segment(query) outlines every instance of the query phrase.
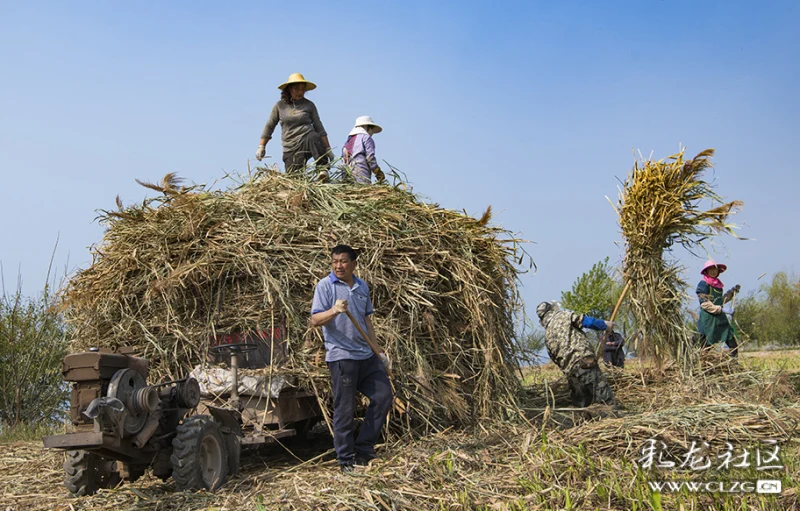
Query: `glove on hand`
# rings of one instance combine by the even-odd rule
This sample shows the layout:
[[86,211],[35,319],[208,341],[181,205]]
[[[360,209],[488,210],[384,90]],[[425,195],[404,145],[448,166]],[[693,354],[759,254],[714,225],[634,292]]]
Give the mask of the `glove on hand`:
[[260,161],[262,160],[262,159],[266,154],[265,146],[263,145],[259,145],[256,154],[256,159]]
[[701,308],[707,312],[715,315],[721,313],[722,309],[722,307],[717,305],[715,305],[710,301],[706,301],[701,304]]
[[606,326],[606,330],[612,333],[615,325],[613,321],[604,321]]
[[373,173],[378,181],[384,181],[385,179],[385,175],[381,169],[379,168],[381,167],[376,167],[373,171]]
[[380,358],[386,370],[389,371],[391,370],[391,362],[388,356],[385,352],[383,352],[379,354],[379,358]]

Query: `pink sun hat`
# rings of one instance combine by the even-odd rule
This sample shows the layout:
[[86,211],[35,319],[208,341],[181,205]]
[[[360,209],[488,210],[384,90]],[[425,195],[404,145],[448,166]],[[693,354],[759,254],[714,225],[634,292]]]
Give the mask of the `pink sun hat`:
[[712,267],[717,267],[720,274],[726,271],[727,267],[725,264],[717,263],[713,260],[708,260],[704,265],[701,271],[701,274],[705,275],[707,270]]

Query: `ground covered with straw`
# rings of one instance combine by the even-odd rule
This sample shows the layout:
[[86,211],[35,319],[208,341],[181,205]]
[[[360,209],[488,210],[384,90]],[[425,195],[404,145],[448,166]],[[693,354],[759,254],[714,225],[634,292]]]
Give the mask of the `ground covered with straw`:
[[[528,381],[537,381],[520,398],[526,413],[513,420],[486,420],[469,429],[452,429],[422,438],[397,440],[378,448],[382,459],[353,476],[341,474],[330,450],[331,440],[324,431],[310,441],[269,446],[244,454],[242,472],[215,494],[203,492],[176,492],[172,481],[164,483],[148,475],[135,483],[82,498],[68,498],[61,482],[61,454],[45,451],[36,443],[17,443],[3,446],[0,456],[0,499],[4,509],[119,510],[424,509],[461,510],[611,509],[615,510],[704,509],[797,509],[800,469],[797,433],[800,417],[797,401],[797,375],[730,364],[726,359],[718,357],[697,369],[698,376],[689,382],[671,367],[662,373],[650,365],[635,364],[609,376],[622,407],[617,411],[600,405],[583,410],[570,409],[567,388],[556,373],[538,369],[531,372]],[[779,443],[782,468],[759,474],[754,468],[704,471],[643,469],[642,448],[650,438],[663,440],[677,460],[693,443],[755,447],[771,439]],[[659,493],[650,492],[648,481],[754,481],[758,479],[781,479],[784,489],[780,495]],[[540,390],[545,379],[550,390],[546,396]]]
[[[681,154],[665,162],[648,162],[629,177],[619,208],[627,244],[626,267],[634,313],[657,337],[647,363],[629,363],[625,369],[605,368],[620,407],[569,408],[569,391],[559,371],[546,367],[518,369],[513,330],[520,311],[516,285],[524,254],[513,235],[490,224],[489,211],[480,220],[427,203],[400,187],[311,183],[263,170],[228,190],[211,192],[196,187],[180,188],[171,175],[153,188],[161,192],[157,198],[101,215],[109,230],[94,251],[94,264],[73,278],[64,295],[65,310],[76,333],[76,350],[90,346],[133,346],[153,361],[155,377],[179,377],[204,360],[212,336],[285,323],[289,345],[280,368],[314,387],[324,406],[328,374],[316,361],[321,339],[307,324],[313,284],[330,270],[327,251],[337,243],[348,243],[361,251],[359,275],[372,285],[378,336],[396,360],[395,383],[403,405],[391,412],[388,441],[377,449],[381,458],[350,476],[339,472],[327,428],[317,427],[311,437],[244,452],[241,471],[217,492],[177,492],[172,481],[163,482],[151,476],[87,497],[69,499],[62,485],[62,454],[43,450],[38,443],[11,443],[0,450],[0,509],[119,510],[426,509],[454,510],[601,509],[623,510],[702,509],[797,509],[800,468],[798,374],[733,360],[714,351],[682,358],[674,343],[683,342],[683,325],[675,327],[669,303],[680,301],[671,279],[663,290],[657,280],[674,270],[661,256],[671,243],[727,228],[724,220],[735,204],[704,212],[694,207],[698,200],[717,197],[699,176],[711,154],[707,152],[686,163]],[[753,482],[763,478],[782,481],[781,494],[652,491],[650,482]],[[758,472],[756,462],[698,468],[695,462],[727,451],[738,453],[780,448],[779,466]],[[647,218],[646,205],[667,205],[672,199],[681,203]],[[656,465],[648,466],[648,445],[662,447]],[[653,306],[650,317],[640,313],[658,300],[669,302],[665,310]]]
[[466,424],[481,416],[508,416],[515,413],[517,388],[515,342],[515,326],[520,320],[521,307],[517,290],[518,274],[532,263],[513,234],[490,223],[490,208],[480,219],[428,203],[403,187],[386,185],[322,184],[263,169],[223,190],[208,191],[201,187],[180,187],[176,177],[168,174],[160,184],[141,183],[160,194],[140,204],[102,213],[100,220],[108,228],[101,242],[93,249],[94,262],[71,279],[62,298],[66,316],[74,331],[74,351],[94,346],[109,347],[131,346],[151,361],[152,379],[181,377],[206,359],[211,338],[223,334],[283,327],[288,346],[270,347],[284,356],[271,369],[298,378],[301,386],[316,392],[325,407],[329,374],[319,358],[323,347],[319,331],[308,326],[315,283],[330,272],[330,249],[343,242],[359,251],[357,275],[370,284],[375,310],[374,321],[378,338],[393,360],[400,415],[406,431],[431,432],[455,424]]

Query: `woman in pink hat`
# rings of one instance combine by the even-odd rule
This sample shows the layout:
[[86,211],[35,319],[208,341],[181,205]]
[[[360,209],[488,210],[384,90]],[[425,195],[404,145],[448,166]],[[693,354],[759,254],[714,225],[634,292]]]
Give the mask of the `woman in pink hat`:
[[728,269],[726,265],[717,263],[712,260],[708,260],[701,271],[703,278],[697,285],[696,292],[700,302],[701,309],[698,322],[698,330],[704,345],[709,346],[723,341],[730,348],[732,357],[737,357],[738,345],[734,333],[722,308],[723,304],[731,300],[733,296],[739,289],[738,285],[726,293],[723,293],[723,284],[718,276]]

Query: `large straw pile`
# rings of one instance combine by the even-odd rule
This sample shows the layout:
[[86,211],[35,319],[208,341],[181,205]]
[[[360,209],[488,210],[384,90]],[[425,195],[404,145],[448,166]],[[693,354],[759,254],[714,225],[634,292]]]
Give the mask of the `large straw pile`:
[[314,360],[322,345],[319,331],[308,327],[314,284],[330,272],[330,248],[346,242],[360,252],[357,274],[370,284],[376,312],[374,320],[379,341],[392,356],[401,403],[407,409],[402,422],[412,430],[421,424],[438,429],[442,425],[515,410],[518,381],[515,375],[514,326],[520,307],[517,291],[517,264],[528,258],[510,232],[488,224],[490,211],[481,220],[427,203],[399,187],[320,184],[263,170],[229,190],[209,192],[200,187],[180,188],[169,174],[160,185],[143,184],[163,193],[156,198],[100,216],[107,229],[103,240],[93,251],[93,264],[72,278],[63,296],[69,322],[75,329],[75,350],[95,346],[135,346],[141,355],[149,358],[156,377],[177,378],[205,360],[211,335],[270,327],[285,316],[289,350],[281,371],[295,374],[305,386],[315,388],[322,401],[327,394],[327,370]]
[[[733,234],[732,226],[726,222],[728,216],[742,205],[740,201],[724,202],[713,190],[712,185],[703,180],[703,172],[711,166],[709,159],[714,153],[714,149],[707,149],[690,160],[684,160],[683,151],[664,160],[637,162],[625,182],[618,204],[619,223],[626,241],[623,274],[626,281],[630,283],[630,309],[645,336],[639,348],[642,354],[653,356],[660,366],[666,356],[681,361],[681,366],[688,369],[691,365],[691,349],[689,336],[683,323],[681,308],[684,301],[686,284],[680,277],[682,267],[673,261],[664,260],[664,252],[679,244],[691,250],[699,246],[706,238],[725,232]],[[699,206],[706,201],[719,202],[719,205],[705,211]]]

